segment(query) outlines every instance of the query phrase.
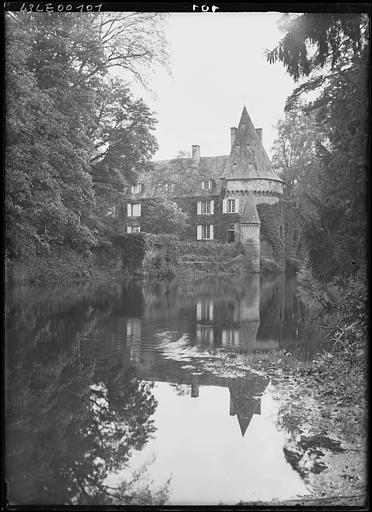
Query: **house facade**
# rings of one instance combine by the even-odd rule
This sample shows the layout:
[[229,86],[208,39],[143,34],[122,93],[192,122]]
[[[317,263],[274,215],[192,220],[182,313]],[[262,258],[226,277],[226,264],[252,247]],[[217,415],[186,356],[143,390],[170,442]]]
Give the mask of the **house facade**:
[[270,162],[262,143],[262,129],[255,129],[247,111],[244,106],[238,126],[230,128],[231,148],[229,155],[213,157],[201,157],[199,145],[192,146],[192,158],[180,158],[154,163],[154,172],[148,172],[138,177],[137,184],[128,188],[121,221],[125,225],[126,233],[149,232],[144,215],[150,201],[166,197],[176,202],[188,216],[190,226],[182,236],[187,239],[198,241],[214,240],[224,243],[239,243],[245,246],[252,257],[255,270],[259,270],[261,256],[275,260],[283,271],[285,263],[284,246],[285,240],[282,205],[283,181],[273,173]]

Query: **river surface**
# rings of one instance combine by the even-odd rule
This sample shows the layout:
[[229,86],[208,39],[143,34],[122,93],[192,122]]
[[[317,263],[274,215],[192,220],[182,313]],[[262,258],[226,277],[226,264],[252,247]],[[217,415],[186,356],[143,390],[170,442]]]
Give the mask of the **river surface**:
[[210,355],[242,353],[246,357],[280,348],[311,359],[317,349],[317,336],[304,329],[305,309],[298,299],[296,280],[292,277],[251,275],[243,279],[235,277],[207,277],[193,281],[174,281],[89,284],[55,288],[18,287],[8,291],[6,303],[6,464],[9,502],[15,504],[145,504],[166,496],[168,504],[236,504],[241,501],[289,499],[308,494],[305,484],[286,459],[284,448],[286,431],[277,422],[280,400],[272,394],[270,381],[264,375],[239,368],[232,372],[208,364]]

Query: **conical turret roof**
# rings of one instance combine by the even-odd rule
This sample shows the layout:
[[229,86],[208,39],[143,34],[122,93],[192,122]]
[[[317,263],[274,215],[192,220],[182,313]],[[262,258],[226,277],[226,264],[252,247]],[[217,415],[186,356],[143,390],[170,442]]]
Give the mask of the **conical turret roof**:
[[228,161],[228,165],[224,177],[228,179],[236,178],[237,179],[262,178],[267,178],[278,179],[273,172],[271,168],[271,164],[265,150],[252,122],[245,106],[244,106],[240,120],[232,146]]
[[237,416],[240,429],[242,437],[244,437],[246,431],[250,423],[254,413],[253,412],[248,416],[243,416],[238,414]]

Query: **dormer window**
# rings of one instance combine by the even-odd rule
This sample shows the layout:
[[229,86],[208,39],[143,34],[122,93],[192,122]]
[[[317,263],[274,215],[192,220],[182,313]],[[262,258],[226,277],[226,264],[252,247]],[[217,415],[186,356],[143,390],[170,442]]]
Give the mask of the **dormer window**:
[[211,180],[203,180],[202,183],[202,190],[210,190],[211,188]]
[[142,184],[136,184],[138,185],[131,186],[131,193],[133,194],[137,194],[141,193],[142,189]]

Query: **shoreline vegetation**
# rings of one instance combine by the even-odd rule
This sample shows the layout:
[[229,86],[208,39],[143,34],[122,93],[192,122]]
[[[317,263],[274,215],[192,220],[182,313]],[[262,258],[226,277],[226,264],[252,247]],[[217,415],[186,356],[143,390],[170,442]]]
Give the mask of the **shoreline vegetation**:
[[[9,286],[34,284],[45,285],[52,283],[59,283],[115,279],[126,279],[142,277],[153,279],[161,279],[206,274],[239,274],[252,272],[251,252],[239,244],[224,244],[220,242],[192,242],[179,240],[175,235],[156,235],[139,233],[141,234],[118,235],[83,253],[70,248],[55,249],[47,254],[16,260],[6,259],[6,281]],[[279,266],[275,260],[261,258],[261,272],[279,273]],[[293,271],[294,267],[292,261],[289,269]]]

